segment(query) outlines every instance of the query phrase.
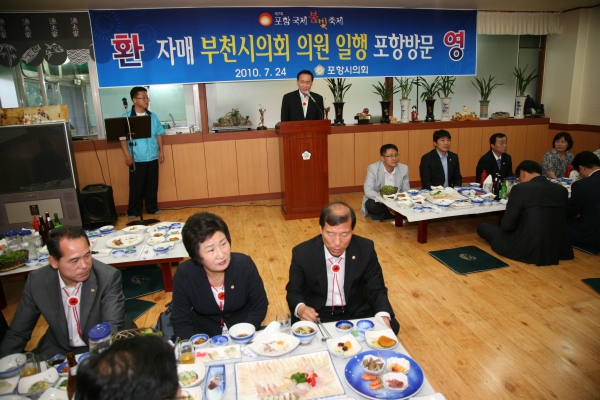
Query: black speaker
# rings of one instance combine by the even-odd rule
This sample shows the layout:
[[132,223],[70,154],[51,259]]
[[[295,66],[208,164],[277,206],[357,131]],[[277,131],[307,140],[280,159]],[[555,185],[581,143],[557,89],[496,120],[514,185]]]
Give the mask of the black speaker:
[[112,187],[101,183],[85,186],[79,194],[79,202],[83,226],[90,227],[93,225],[114,225],[118,218],[115,206]]

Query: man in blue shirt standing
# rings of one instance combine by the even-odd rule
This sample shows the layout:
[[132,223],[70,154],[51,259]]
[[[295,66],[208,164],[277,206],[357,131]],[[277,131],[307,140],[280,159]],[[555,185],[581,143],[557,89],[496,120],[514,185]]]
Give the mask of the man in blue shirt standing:
[[[125,157],[125,162],[130,168],[129,182],[130,187],[128,213],[129,219],[133,220],[141,215],[142,205],[138,203],[138,196],[145,204],[146,212],[157,215],[162,213],[158,210],[157,201],[159,163],[164,163],[162,136],[165,132],[158,117],[147,109],[150,101],[146,88],[137,86],[131,90],[130,95],[133,105],[131,112],[123,114],[123,116],[140,116],[149,115],[151,119],[151,138],[133,140],[133,156],[127,140],[122,140],[121,144]],[[135,157],[136,171],[135,175],[132,166]]]

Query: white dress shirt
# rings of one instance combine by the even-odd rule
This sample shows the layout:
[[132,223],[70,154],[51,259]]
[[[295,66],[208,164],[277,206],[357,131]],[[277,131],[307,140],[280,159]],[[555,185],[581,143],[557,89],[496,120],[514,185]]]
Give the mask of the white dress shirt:
[[[73,308],[80,319],[81,317],[80,311],[81,297],[81,291],[82,283],[80,282],[74,287],[67,286],[64,282],[58,271],[59,277],[61,295],[68,328],[70,346],[75,347],[79,347],[87,345],[80,336],[78,330],[78,325]],[[70,306],[68,302],[69,297],[76,297],[78,300],[78,304],[74,307]],[[79,328],[83,330],[83,327]]]

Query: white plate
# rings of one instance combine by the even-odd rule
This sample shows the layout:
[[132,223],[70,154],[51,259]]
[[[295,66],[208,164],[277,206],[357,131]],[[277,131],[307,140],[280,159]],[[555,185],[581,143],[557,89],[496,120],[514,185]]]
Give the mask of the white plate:
[[430,202],[437,205],[441,204],[445,204],[450,205],[453,203],[454,203],[455,199],[449,199],[443,198],[441,199],[426,199]]
[[202,362],[202,363],[218,361],[222,363],[226,361],[239,360],[241,359],[241,355],[240,344],[230,345],[219,347],[203,347],[195,350],[196,356],[196,362]]
[[181,235],[182,231],[182,228],[175,228],[177,229],[172,229],[167,232],[168,235]]
[[183,396],[187,393],[189,396],[193,396],[189,398],[195,400],[203,400],[203,392],[201,387],[197,386],[196,387],[192,387],[184,388],[181,389],[181,397],[179,398],[186,398]]
[[151,246],[152,246],[165,242],[165,240],[164,236],[160,236],[162,237],[152,237],[149,239],[148,239],[146,243]]
[[12,395],[4,395],[0,396],[0,400],[31,400],[28,398],[14,394]]
[[[132,234],[123,235],[117,236],[113,238],[109,238],[105,243],[106,247],[117,249],[121,249],[141,243],[144,239],[144,235]],[[120,239],[121,244],[116,244],[114,243]]]
[[197,363],[195,364],[181,364],[177,366],[177,374],[181,373],[185,371],[191,371],[195,372],[198,376],[198,380],[185,387],[180,381],[180,386],[183,388],[193,387],[198,385],[203,382],[206,373],[204,363]]
[[57,370],[54,368],[50,368],[45,371],[34,375],[23,378],[19,381],[18,388],[18,393],[25,396],[32,395],[28,393],[29,388],[35,383],[39,381],[47,381],[53,386],[59,377]]
[[[326,341],[328,349],[333,356],[343,358],[349,358],[360,352],[363,348],[352,334],[348,334],[337,338],[329,339]],[[341,348],[337,345],[340,343],[351,342],[351,348],[343,354],[336,352],[336,348],[337,349]]]
[[61,377],[56,383],[54,387],[62,391],[65,391],[66,393],[66,383],[63,390],[60,386],[63,381],[68,381],[68,377]]
[[[365,342],[368,347],[375,349],[390,350],[394,348],[398,345],[398,339],[394,333],[391,329],[386,329],[378,331],[369,331],[365,332]],[[395,345],[391,346],[392,347],[385,348],[377,344],[377,339],[383,335],[387,337],[396,341]]]
[[109,255],[112,250],[110,249],[97,249],[99,250],[94,250],[92,255],[98,257],[104,257]]
[[1,380],[0,381],[4,383],[0,386],[0,394],[9,394],[14,392],[16,387],[17,387],[19,380],[19,375],[17,374],[17,375],[12,377]]
[[42,396],[39,397],[39,400],[49,400],[53,399],[62,400],[68,400],[68,396],[66,391],[55,388],[50,388],[45,391]]
[[16,360],[18,356],[22,355],[22,353],[16,353],[3,357],[0,361],[0,370],[2,371],[0,374],[4,380],[5,379],[19,374],[19,368]]
[[129,226],[125,228],[122,229],[123,232],[130,233],[142,233],[146,231],[147,227],[143,225],[136,225],[132,226]]
[[290,353],[300,344],[300,340],[295,337],[288,334],[282,333],[264,334],[254,340],[254,342],[248,346],[254,352],[261,356],[268,357],[278,357]]

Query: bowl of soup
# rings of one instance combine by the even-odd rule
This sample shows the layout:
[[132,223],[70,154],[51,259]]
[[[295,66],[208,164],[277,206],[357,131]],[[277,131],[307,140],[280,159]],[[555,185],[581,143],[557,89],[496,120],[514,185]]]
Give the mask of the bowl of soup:
[[237,344],[245,344],[249,342],[253,339],[255,332],[255,328],[253,324],[247,323],[240,323],[232,326],[229,330],[229,335],[232,341]]
[[292,325],[291,329],[292,335],[300,340],[300,345],[308,345],[313,339],[316,335],[318,327],[315,323],[308,321],[298,321]]

